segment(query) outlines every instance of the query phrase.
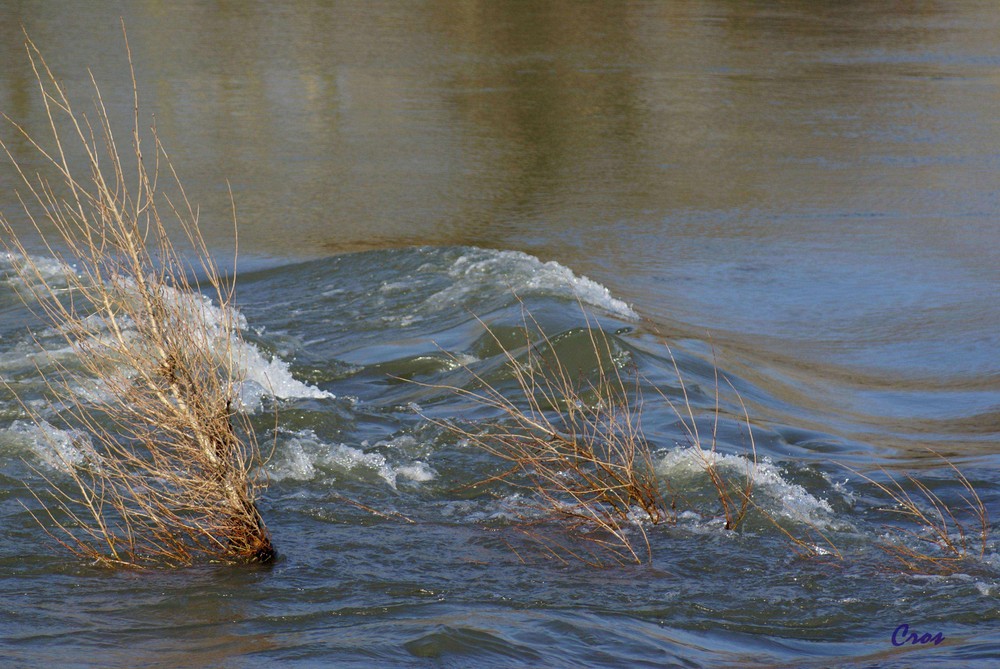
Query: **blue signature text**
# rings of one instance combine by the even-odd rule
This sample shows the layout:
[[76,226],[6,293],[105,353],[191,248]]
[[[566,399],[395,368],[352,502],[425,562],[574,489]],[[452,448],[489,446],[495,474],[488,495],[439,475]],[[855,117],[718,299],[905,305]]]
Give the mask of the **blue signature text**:
[[908,624],[901,624],[892,633],[891,639],[893,646],[916,645],[921,645],[932,644],[936,646],[943,642],[945,638],[942,632],[932,635],[929,633],[918,634],[915,630],[911,632]]

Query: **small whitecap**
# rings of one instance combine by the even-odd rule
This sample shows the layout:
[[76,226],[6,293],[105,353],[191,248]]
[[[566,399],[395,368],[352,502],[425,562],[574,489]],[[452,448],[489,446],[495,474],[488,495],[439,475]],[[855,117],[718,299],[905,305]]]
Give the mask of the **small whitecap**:
[[287,479],[296,480],[311,480],[315,475],[316,449],[310,448],[308,452],[299,438],[293,438],[284,443],[281,448],[280,455],[271,460],[268,469],[269,477],[275,481],[282,481]]
[[252,343],[242,342],[240,349],[234,355],[244,375],[243,386],[240,390],[240,397],[245,406],[258,407],[263,396],[268,395],[284,399],[297,398],[311,398],[318,399],[333,398],[333,394],[295,379],[287,363],[279,358],[266,359]]
[[[417,460],[394,463],[381,453],[368,450],[368,442],[362,442],[360,448],[341,443],[329,444],[321,440],[310,430],[303,430],[279,444],[276,454],[268,466],[269,475],[274,480],[313,480],[323,475],[321,469],[351,472],[359,469],[373,472],[395,490],[399,478],[417,482],[433,480],[437,473],[423,461]],[[417,445],[416,440],[412,436],[404,435],[396,439],[398,447]],[[392,446],[394,442],[380,442],[378,446]]]
[[425,482],[430,481],[436,478],[436,473],[427,465],[420,461],[414,461],[413,463],[396,467],[397,476],[416,482]]
[[94,452],[93,444],[87,434],[76,430],[62,430],[43,420],[37,423],[15,420],[5,432],[6,438],[28,450],[38,462],[53,470],[68,471],[74,466],[83,463],[89,454]]
[[389,465],[385,457],[378,453],[371,453],[343,444],[338,444],[329,448],[327,463],[346,470],[351,470],[358,467],[366,468],[372,470],[393,488],[395,488],[397,475],[395,470]]
[[526,500],[520,493],[513,493],[496,499],[480,500],[454,500],[445,502],[440,505],[442,516],[459,519],[463,522],[477,523],[504,522],[515,522],[529,518],[543,518],[547,513],[536,504]]
[[603,309],[610,313],[629,320],[638,320],[638,315],[627,303],[611,295],[608,288],[584,276],[576,274],[567,267],[555,261],[543,262],[536,257],[519,251],[480,249],[476,248],[468,251],[455,260],[447,273],[454,280],[454,284],[428,298],[425,307],[438,310],[454,306],[486,288],[505,286],[518,295],[545,293],[566,296]]
[[732,475],[740,476],[751,475],[757,493],[761,493],[768,507],[767,511],[783,516],[792,521],[825,527],[832,521],[833,511],[828,502],[813,495],[800,485],[787,481],[782,475],[779,469],[766,458],[760,460],[755,463],[742,456],[717,453],[694,446],[672,450],[657,463],[657,473],[666,478],[689,477],[704,474],[706,463],[727,471]]
[[379,292],[385,294],[404,294],[410,291],[413,287],[411,282],[407,281],[399,281],[395,282],[384,282],[380,285]]

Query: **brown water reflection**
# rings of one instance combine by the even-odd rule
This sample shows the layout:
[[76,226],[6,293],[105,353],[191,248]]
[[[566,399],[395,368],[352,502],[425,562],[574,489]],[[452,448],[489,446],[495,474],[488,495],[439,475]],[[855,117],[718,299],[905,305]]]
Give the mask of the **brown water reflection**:
[[[22,21],[56,66],[82,90],[84,64],[92,64],[117,108],[127,110],[126,70],[116,21],[124,11],[146,101],[216,244],[224,249],[230,233],[225,180],[231,181],[241,217],[241,249],[252,254],[299,257],[413,244],[466,244],[525,250],[596,278],[673,334],[714,341],[723,360],[797,406],[851,417],[843,432],[871,437],[857,425],[907,423],[931,409],[932,431],[952,435],[950,425],[972,421],[956,439],[995,423],[998,335],[1000,129],[995,109],[1000,108],[1000,17],[991,2],[706,2],[137,3],[2,2],[0,109],[37,124],[41,116],[20,50]],[[13,206],[6,186],[1,206]],[[763,405],[762,415],[783,413]]]

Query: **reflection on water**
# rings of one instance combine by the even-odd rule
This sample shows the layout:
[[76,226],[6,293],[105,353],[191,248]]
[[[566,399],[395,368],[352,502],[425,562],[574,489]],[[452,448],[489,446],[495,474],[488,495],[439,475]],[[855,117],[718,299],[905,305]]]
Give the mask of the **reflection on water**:
[[[988,2],[821,4],[791,1],[775,3],[462,3],[229,5],[134,3],[124,8],[145,99],[218,248],[229,247],[227,179],[235,191],[245,255],[305,256],[384,246],[467,244],[524,250],[562,262],[604,283],[669,332],[713,341],[726,363],[762,369],[771,392],[849,416],[846,432],[869,434],[854,424],[923,417],[925,404],[952,407],[939,417],[952,423],[968,418],[968,396],[982,413],[996,408],[1000,262],[998,90],[997,15]],[[6,66],[0,77],[0,108],[35,125],[42,119],[19,43],[22,21],[75,91],[85,91],[83,64],[92,63],[114,109],[128,113],[127,77],[113,3],[98,9],[68,3],[57,13],[31,3],[9,3],[0,29]],[[27,146],[14,141],[14,154],[26,158]]]
[[[238,191],[246,240],[253,250],[299,254],[354,245],[486,240],[498,245],[531,245],[550,253],[591,244],[593,234],[612,228],[601,241],[618,240],[607,263],[636,256],[629,231],[664,237],[843,242],[846,233],[876,232],[866,242],[979,250],[981,223],[965,223],[949,233],[927,215],[987,214],[994,201],[995,121],[990,111],[997,97],[993,13],[972,3],[925,4],[922,9],[843,2],[828,9],[811,2],[757,3],[463,3],[408,4],[390,8],[362,2],[317,9],[312,2],[257,6],[130,4],[127,15],[147,106],[157,112],[159,128],[207,205],[227,177]],[[100,11],[43,12],[26,3],[16,12],[62,72],[83,79],[82,64],[91,62],[120,99],[127,94],[113,6]],[[19,20],[2,25],[6,64],[0,102],[18,118],[31,116],[31,81],[19,52]],[[903,227],[897,220],[918,213],[921,220]],[[291,226],[299,235],[277,234]]]
[[[988,2],[821,4],[791,1],[775,3],[416,3],[270,4],[136,3],[124,7],[144,97],[218,248],[229,247],[227,178],[236,194],[244,254],[305,256],[384,246],[467,244],[524,250],[559,261],[599,280],[669,331],[714,341],[726,362],[764,368],[773,392],[800,394],[793,404],[816,403],[878,423],[883,411],[910,420],[922,412],[914,404],[962,405],[970,392],[984,411],[997,404],[1000,243],[997,177],[1000,172],[997,17]],[[6,66],[0,77],[0,109],[36,124],[41,118],[17,32],[22,21],[75,90],[85,90],[83,63],[93,64],[114,109],[128,113],[127,77],[113,3],[96,10],[69,3],[58,13],[30,3],[10,3],[0,29]],[[849,399],[865,388],[885,392],[875,401]],[[24,157],[28,148],[14,141],[15,154]]]

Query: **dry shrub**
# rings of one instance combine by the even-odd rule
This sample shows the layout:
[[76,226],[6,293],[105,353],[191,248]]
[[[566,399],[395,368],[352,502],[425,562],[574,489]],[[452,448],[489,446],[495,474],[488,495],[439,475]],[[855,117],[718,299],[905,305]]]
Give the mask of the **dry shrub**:
[[948,504],[925,483],[910,475],[899,477],[891,475],[883,468],[878,468],[887,480],[884,484],[862,473],[852,470],[889,499],[893,506],[887,510],[908,522],[908,526],[885,526],[891,538],[880,544],[880,548],[896,560],[909,572],[947,575],[961,571],[973,557],[981,559],[985,556],[990,530],[990,523],[987,508],[972,484],[956,465],[940,454],[930,451],[949,468],[965,493],[960,495],[963,504]]
[[[0,142],[22,179],[26,193],[18,194],[28,219],[35,227],[47,252],[65,267],[58,283],[37,264],[7,219],[0,219],[9,251],[20,259],[15,265],[27,289],[25,302],[63,337],[75,354],[73,362],[39,371],[50,395],[49,408],[93,438],[80,463],[62,462],[72,485],[58,485],[46,477],[48,494],[33,492],[47,509],[35,518],[67,548],[82,557],[110,566],[187,565],[200,558],[230,562],[269,561],[276,555],[256,504],[264,482],[258,479],[260,452],[246,415],[237,410],[241,374],[235,350],[242,344],[233,304],[233,281],[226,282],[199,232],[198,219],[153,128],[151,159],[143,152],[134,70],[132,76],[134,108],[129,153],[122,154],[94,77],[94,114],[77,113],[36,46],[26,37],[26,49],[37,80],[49,125],[49,134],[38,140],[20,125],[7,118],[42,159],[44,173],[30,173],[18,163],[7,144]],[[80,385],[97,378],[99,399],[89,400],[78,392]],[[191,277],[197,272],[205,278],[212,300],[201,295]],[[184,255],[171,243],[171,232],[182,240]],[[169,181],[172,198],[157,184]],[[37,423],[42,418],[25,406]]]
[[613,343],[603,331],[588,324],[585,330],[593,350],[593,368],[589,374],[579,375],[560,361],[556,345],[524,310],[524,347],[512,347],[483,324],[502,356],[517,387],[514,399],[508,398],[497,386],[456,360],[473,378],[475,389],[450,386],[431,386],[458,394],[499,413],[505,418],[483,430],[465,428],[453,423],[431,419],[476,446],[508,463],[509,469],[493,478],[538,495],[541,509],[568,520],[578,536],[598,548],[597,552],[575,547],[539,529],[543,522],[523,525],[523,531],[540,542],[555,557],[571,556],[596,565],[603,564],[602,556],[609,555],[616,562],[641,562],[649,557],[650,548],[643,522],[655,525],[674,518],[661,493],[650,449],[639,423],[639,410],[632,405],[637,392],[616,364]]
[[[421,384],[451,392],[501,416],[486,427],[470,427],[430,418],[474,446],[505,461],[509,467],[490,479],[529,491],[544,515],[523,521],[518,529],[541,544],[548,553],[560,560],[575,559],[601,567],[607,555],[616,563],[640,563],[652,557],[647,527],[674,521],[679,507],[723,522],[725,530],[738,531],[752,516],[779,531],[795,555],[808,558],[845,559],[831,537],[816,524],[800,518],[790,524],[778,518],[761,503],[754,487],[759,479],[756,447],[747,406],[731,382],[724,380],[739,402],[739,421],[746,427],[748,446],[742,469],[717,451],[722,410],[720,377],[717,370],[710,426],[694,405],[675,358],[670,355],[680,394],[676,400],[657,388],[655,392],[675,413],[688,447],[693,450],[718,506],[712,509],[699,492],[691,500],[668,479],[657,476],[650,444],[642,431],[641,416],[643,405],[638,372],[622,368],[614,339],[587,319],[585,328],[593,363],[574,368],[558,354],[558,342],[549,337],[522,305],[524,342],[512,342],[481,322],[515,386],[505,390],[492,374],[478,373],[455,358],[473,382],[464,386]],[[924,483],[911,476],[882,483],[861,475],[896,504],[893,510],[910,524],[889,528],[896,538],[881,547],[913,573],[954,573],[972,557],[985,555],[989,533],[987,508],[969,481],[952,463],[943,458],[964,490],[961,506],[947,503]],[[565,521],[553,526],[553,517]]]
[[[430,419],[475,446],[508,463],[507,469],[490,479],[529,491],[544,515],[520,524],[520,530],[540,543],[553,557],[578,559],[593,565],[603,565],[607,556],[615,563],[640,563],[652,557],[647,527],[675,521],[678,507],[691,508],[703,516],[723,518],[726,530],[738,530],[753,508],[772,522],[791,542],[797,553],[812,555],[821,553],[814,543],[793,534],[753,501],[757,461],[751,430],[745,470],[738,475],[719,465],[716,448],[721,411],[718,374],[711,435],[703,434],[677,362],[672,358],[682,397],[676,403],[660,390],[656,391],[677,415],[689,445],[694,448],[720,507],[707,511],[703,502],[688,500],[657,474],[652,449],[641,427],[642,400],[640,375],[619,363],[620,353],[613,339],[586,317],[585,333],[590,349],[586,364],[576,361],[577,368],[559,357],[558,342],[549,337],[522,304],[523,342],[511,342],[481,322],[515,386],[505,391],[493,377],[478,373],[456,359],[455,363],[473,378],[467,387],[425,384],[460,396],[502,417],[486,427],[471,427]],[[570,536],[562,536],[551,527],[552,516],[569,521]],[[749,431],[749,416],[743,406],[743,418]]]

